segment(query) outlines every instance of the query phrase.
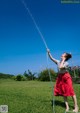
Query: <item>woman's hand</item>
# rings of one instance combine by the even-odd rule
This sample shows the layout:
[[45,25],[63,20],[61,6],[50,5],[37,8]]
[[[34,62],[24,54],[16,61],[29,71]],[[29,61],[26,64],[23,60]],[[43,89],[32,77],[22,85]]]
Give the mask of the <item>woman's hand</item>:
[[47,47],[47,52],[50,53],[50,51]]

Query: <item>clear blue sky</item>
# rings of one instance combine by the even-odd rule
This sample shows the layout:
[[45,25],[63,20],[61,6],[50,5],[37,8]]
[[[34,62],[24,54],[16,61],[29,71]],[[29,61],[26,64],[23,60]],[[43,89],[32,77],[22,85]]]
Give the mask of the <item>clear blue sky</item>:
[[[39,34],[35,28],[34,24],[30,16],[21,1],[22,0],[0,0],[0,72],[5,73],[15,74],[24,73],[24,71],[29,69],[34,72],[39,71],[47,67],[46,56],[46,50],[41,38]],[[80,4],[61,4],[60,0],[25,0],[33,16],[43,35],[50,50],[52,54],[55,58],[59,59],[61,54],[64,52],[71,52],[73,55],[73,60],[72,58],[73,65],[79,65],[80,63],[79,59],[80,55],[75,55],[76,53],[80,54]],[[56,65],[49,60],[49,67],[55,68],[56,70]]]

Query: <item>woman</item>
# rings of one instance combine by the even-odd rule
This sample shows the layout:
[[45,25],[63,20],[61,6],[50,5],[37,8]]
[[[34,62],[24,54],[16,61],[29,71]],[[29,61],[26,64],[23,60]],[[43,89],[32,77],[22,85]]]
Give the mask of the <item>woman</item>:
[[71,54],[67,53],[63,53],[61,57],[61,60],[60,61],[55,59],[55,57],[54,59],[50,53],[49,49],[47,49],[48,54],[50,58],[53,62],[57,64],[58,68],[58,76],[56,82],[56,84],[54,90],[54,95],[57,96],[63,96],[64,97],[64,101],[66,106],[66,111],[69,111],[69,107],[67,99],[68,96],[72,96],[72,97],[74,104],[74,108],[73,112],[78,112],[78,108],[76,96],[72,85],[72,80],[70,75],[67,70],[68,66],[68,62],[67,61],[72,57]]

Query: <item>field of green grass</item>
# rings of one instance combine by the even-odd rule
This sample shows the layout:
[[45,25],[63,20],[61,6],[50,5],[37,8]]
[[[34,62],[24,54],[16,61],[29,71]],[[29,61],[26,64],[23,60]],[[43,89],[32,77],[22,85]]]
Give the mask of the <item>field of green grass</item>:
[[[51,83],[49,82],[30,81],[17,81],[6,79],[2,80],[0,80],[0,105],[8,105],[9,111],[8,113],[53,113],[52,106],[52,92]],[[55,97],[55,109],[56,113],[64,113],[65,111],[65,107],[64,102],[62,97]],[[78,103],[80,109],[80,84],[74,84],[75,91],[77,95]],[[71,97],[67,98],[69,99],[70,110],[74,109],[73,108],[73,102]]]

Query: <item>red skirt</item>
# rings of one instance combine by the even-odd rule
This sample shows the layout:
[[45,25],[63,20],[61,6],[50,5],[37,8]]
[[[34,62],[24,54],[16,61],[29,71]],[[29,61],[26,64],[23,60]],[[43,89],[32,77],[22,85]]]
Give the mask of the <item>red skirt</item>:
[[55,87],[54,88],[54,95],[57,96],[71,96],[75,95],[74,90],[72,84],[72,79],[69,73],[67,72],[63,74],[58,74],[58,78],[57,78]]

